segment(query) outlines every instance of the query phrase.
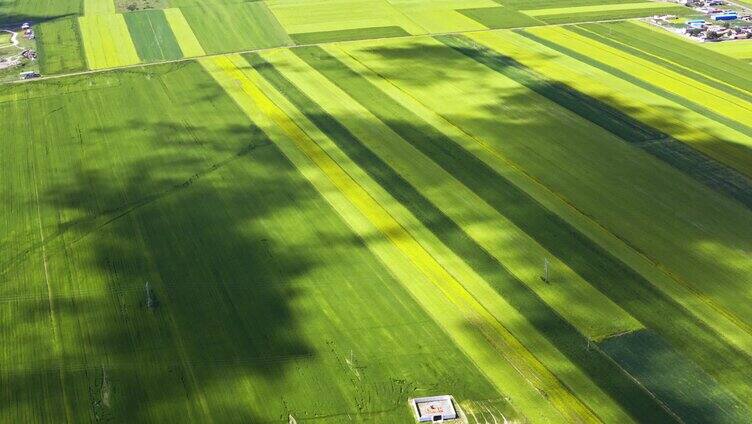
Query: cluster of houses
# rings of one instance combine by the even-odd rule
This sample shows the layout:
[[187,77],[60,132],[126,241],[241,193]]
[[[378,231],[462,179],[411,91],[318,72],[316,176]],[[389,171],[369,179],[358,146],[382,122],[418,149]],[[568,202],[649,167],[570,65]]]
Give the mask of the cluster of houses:
[[[31,24],[27,22],[22,24],[21,29],[24,37],[30,40],[35,39],[35,34]],[[36,60],[37,56],[36,50],[28,49],[24,49],[21,54],[21,57],[31,61]],[[19,77],[24,80],[37,78],[41,76],[37,71],[27,71],[19,73]]]
[[709,23],[699,20],[693,20],[688,23],[685,32],[689,36],[698,38],[704,41],[719,41],[745,39],[752,38],[752,27],[748,26],[736,26],[732,27]]
[[[35,34],[32,27],[29,23],[22,23],[21,30],[23,31],[24,35],[27,39],[35,39]],[[29,60],[36,60],[37,56],[37,52],[31,49],[26,49],[20,54],[25,58]]]
[[679,0],[679,3],[692,8],[703,14],[710,16],[712,21],[733,21],[742,18],[736,10],[724,9],[720,7],[727,4],[722,0]]
[[[707,18],[687,20],[683,32],[686,34],[704,41],[720,41],[752,38],[752,24],[747,26],[746,22],[752,22],[752,16],[740,13],[736,10],[722,9],[721,6],[728,6],[724,0],[676,0],[681,4],[692,8],[705,15]],[[660,24],[676,18],[675,14],[664,16],[654,16],[654,21]]]

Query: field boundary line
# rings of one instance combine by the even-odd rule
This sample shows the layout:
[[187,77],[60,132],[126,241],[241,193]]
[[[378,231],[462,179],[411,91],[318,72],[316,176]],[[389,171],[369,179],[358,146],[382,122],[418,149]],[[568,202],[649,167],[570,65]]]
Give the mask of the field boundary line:
[[198,39],[179,8],[168,8],[162,10],[169,28],[175,38],[181,53],[182,59],[187,60],[194,59],[197,57],[205,56],[206,54]]
[[[472,316],[465,318],[475,326],[492,350],[498,353],[539,393],[549,393],[548,400],[561,416],[572,418],[571,412],[578,410],[577,417],[591,421],[598,421],[597,417],[588,406],[584,404],[493,316],[451,273],[423,248],[421,244],[375,199],[292,119],[261,90],[248,75],[237,67],[229,57],[215,60],[223,60],[234,66],[236,70],[226,69],[222,71],[234,73],[246,81],[234,80],[245,94],[265,103],[266,107],[257,103],[258,107],[278,124],[294,143],[323,173],[332,184],[344,195],[346,200],[369,222],[434,286],[440,290],[448,301],[463,310],[472,310]],[[560,393],[570,399],[566,404],[560,404],[563,400],[536,385],[531,378],[547,387],[553,383]],[[510,359],[509,352],[514,357],[521,354],[530,357]],[[493,383],[499,390],[504,388],[497,383]],[[254,73],[254,79],[263,77]],[[215,66],[228,67],[227,63]],[[483,368],[478,368],[487,375]],[[339,178],[331,173],[339,174]],[[460,299],[465,303],[458,303]]]

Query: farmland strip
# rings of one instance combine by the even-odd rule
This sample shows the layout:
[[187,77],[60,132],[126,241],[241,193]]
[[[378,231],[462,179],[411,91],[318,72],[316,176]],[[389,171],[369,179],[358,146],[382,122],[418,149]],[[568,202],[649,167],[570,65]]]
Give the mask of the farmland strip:
[[83,10],[85,15],[112,15],[116,13],[115,5],[114,0],[83,0]]
[[620,110],[560,82],[550,80],[512,58],[485,47],[462,35],[435,37],[440,41],[461,53],[521,84],[563,107],[616,135],[620,138],[678,169],[701,183],[738,201],[752,210],[752,181],[746,176],[660,131],[631,117]]
[[[417,217],[425,227],[467,263],[522,314],[550,341],[604,390],[614,396],[619,392],[624,399],[629,399],[624,406],[630,413],[647,419],[665,417],[665,412],[657,406],[651,409],[644,406],[652,401],[628,380],[605,358],[587,350],[588,343],[579,332],[546,304],[528,287],[517,279],[491,255],[474,241],[453,221],[437,208],[380,158],[277,71],[262,63],[255,63],[260,73],[295,102],[296,106],[321,128],[355,162]],[[295,48],[295,53],[366,107],[397,133],[411,143],[417,134],[422,134],[426,143],[444,142],[431,127],[403,125],[394,119],[399,116],[411,123],[419,123],[420,119],[388,99],[376,89],[367,85],[325,52],[317,47]]]
[[79,21],[87,63],[91,69],[97,69],[110,68],[140,63],[140,61],[123,16],[119,14],[113,15],[96,15],[79,17]]
[[200,44],[188,23],[179,8],[170,8],[164,10],[165,16],[182,52],[183,57],[189,57],[202,56],[206,54]]
[[86,66],[82,43],[77,18],[72,16],[41,23],[36,28],[38,35],[37,45],[39,50],[40,72],[44,74],[55,74],[82,71]]
[[495,7],[470,8],[462,9],[458,9],[457,12],[485,26],[490,29],[496,29],[520,27],[527,26],[541,25],[545,23],[536,18],[503,6]]
[[181,11],[201,45],[204,51],[211,54],[291,45],[292,41],[264,2],[243,2],[231,4],[218,4],[200,3],[195,6],[181,8]]
[[125,20],[139,57],[145,62],[156,61],[174,60],[182,57],[181,50],[162,10],[150,10],[124,14]]
[[674,7],[661,7],[661,4],[656,2],[657,7],[641,9],[628,9],[604,11],[593,11],[540,16],[535,17],[549,25],[569,24],[581,22],[615,21],[636,18],[642,18],[654,15],[670,13],[681,16],[691,14],[691,9],[677,5],[671,5]]
[[[728,374],[728,368],[718,366],[718,358],[723,357],[741,369],[752,365],[752,360],[744,353],[731,346],[681,305],[668,297],[640,275],[557,216],[546,209],[491,168],[450,139],[426,126],[418,128],[403,124],[420,122],[420,118],[374,89],[360,76],[329,62],[324,66],[316,66],[323,74],[330,73],[332,80],[378,116],[380,108],[389,105],[395,109],[383,118],[404,138],[467,186],[516,225],[528,233],[550,252],[562,259],[579,274],[648,327],[658,329],[670,342],[687,349],[700,364],[714,373],[737,381],[738,373]],[[747,387],[737,385],[735,388],[748,397],[752,395]],[[320,58],[328,55],[316,52]],[[400,116],[398,121],[389,116]],[[665,320],[666,315],[673,318],[669,321]]]
[[644,9],[674,8],[678,7],[674,4],[668,3],[662,3],[646,2],[625,3],[602,4],[581,6],[575,6],[552,8],[525,10],[520,10],[521,12],[535,17],[542,16],[568,14],[577,14],[587,12],[601,12]]

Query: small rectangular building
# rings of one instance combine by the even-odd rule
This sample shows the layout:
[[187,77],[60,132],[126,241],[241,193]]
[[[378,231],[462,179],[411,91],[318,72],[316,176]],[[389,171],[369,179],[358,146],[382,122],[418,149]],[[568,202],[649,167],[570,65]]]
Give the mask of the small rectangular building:
[[442,422],[445,420],[453,420],[458,418],[458,414],[454,404],[452,396],[448,395],[436,396],[411,399],[410,404],[416,418],[416,422]]

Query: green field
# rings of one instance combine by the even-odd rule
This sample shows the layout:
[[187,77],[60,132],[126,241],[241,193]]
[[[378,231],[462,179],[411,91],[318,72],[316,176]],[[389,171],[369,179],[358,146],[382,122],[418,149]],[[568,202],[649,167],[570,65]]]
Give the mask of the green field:
[[40,56],[41,70],[42,74],[52,74],[65,73],[86,70],[86,65],[77,19],[69,17],[40,24],[37,28],[39,39],[38,47]]
[[633,0],[233,0],[140,2],[129,10],[122,1],[0,2],[0,22],[33,21],[43,79],[0,88],[0,229],[0,422],[150,422],[411,423],[410,398],[451,393],[466,423],[736,423],[752,421],[752,261],[752,66],[741,44],[699,45],[634,18],[690,10],[673,4]]
[[177,40],[171,29],[163,11],[159,10],[153,10],[136,13],[129,13],[125,15],[126,22],[137,52],[141,60],[145,62],[172,60],[178,59],[182,57],[182,53]]
[[208,53],[215,53],[275,47],[291,44],[289,38],[282,27],[263,2],[250,2],[225,5],[218,5],[204,4],[200,6],[187,7],[182,9],[183,14],[194,32],[204,50]]

